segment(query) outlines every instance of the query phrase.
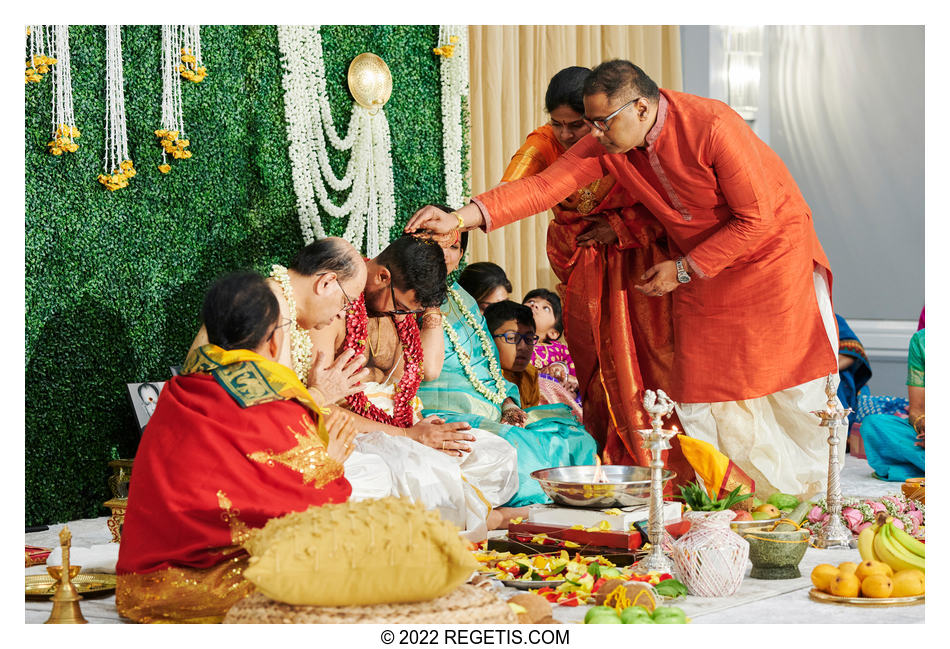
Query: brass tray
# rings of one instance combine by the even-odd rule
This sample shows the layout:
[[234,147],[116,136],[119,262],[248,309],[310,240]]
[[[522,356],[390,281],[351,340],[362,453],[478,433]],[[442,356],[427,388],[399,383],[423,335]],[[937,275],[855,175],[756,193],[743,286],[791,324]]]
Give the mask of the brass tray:
[[348,69],[347,78],[348,87],[356,103],[368,109],[381,108],[390,98],[393,86],[391,72],[385,61],[378,56],[368,52],[359,55],[352,60]]
[[[100,573],[82,573],[72,578],[72,582],[80,595],[97,594],[112,591],[116,588],[116,575]],[[58,582],[48,575],[25,575],[25,594],[27,598],[49,598],[55,594]]]
[[852,606],[879,607],[896,606],[907,606],[920,604],[924,603],[925,595],[909,597],[886,598],[848,597],[835,596],[821,591],[816,588],[812,588],[809,592],[810,598],[816,601],[827,603],[831,603]]

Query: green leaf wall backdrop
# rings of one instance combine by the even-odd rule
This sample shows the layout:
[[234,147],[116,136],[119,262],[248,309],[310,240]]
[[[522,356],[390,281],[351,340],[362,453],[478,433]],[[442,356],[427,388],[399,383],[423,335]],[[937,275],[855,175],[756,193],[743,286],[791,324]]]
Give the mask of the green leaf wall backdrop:
[[[183,113],[193,159],[174,161],[169,175],[160,174],[161,151],[153,132],[161,126],[160,26],[123,26],[122,37],[129,148],[137,173],[127,187],[110,193],[95,180],[102,171],[105,110],[105,29],[101,26],[70,26],[73,91],[80,150],[55,158],[44,150],[51,132],[51,79],[25,86],[26,304],[25,493],[26,525],[106,515],[108,460],[134,457],[140,437],[127,394],[125,383],[168,380],[170,366],[180,364],[200,324],[199,311],[205,289],[219,274],[244,267],[266,272],[272,263],[288,263],[303,242],[296,213],[287,146],[277,33],[273,26],[202,26],[202,55],[209,74],[201,84],[183,83]],[[393,94],[385,108],[391,129],[397,212],[395,235],[414,210],[428,202],[444,202],[439,61],[434,55],[438,26],[327,26],[322,29],[328,88],[335,123],[340,131],[348,124],[352,101],[345,84],[349,61],[368,50],[384,58],[393,75]],[[329,234],[341,234],[345,225],[326,218],[323,223]],[[331,149],[331,161],[340,175],[346,156]]]

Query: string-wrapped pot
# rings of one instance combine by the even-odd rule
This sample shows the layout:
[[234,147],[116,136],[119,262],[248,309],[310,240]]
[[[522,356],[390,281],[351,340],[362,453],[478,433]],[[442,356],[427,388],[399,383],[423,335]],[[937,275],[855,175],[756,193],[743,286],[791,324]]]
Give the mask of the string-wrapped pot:
[[713,512],[688,512],[684,515],[691,523],[689,531],[673,544],[672,552],[677,571],[690,594],[703,597],[719,597],[732,595],[737,591],[743,580],[749,553],[749,543],[730,529],[729,524],[736,512],[726,510]]

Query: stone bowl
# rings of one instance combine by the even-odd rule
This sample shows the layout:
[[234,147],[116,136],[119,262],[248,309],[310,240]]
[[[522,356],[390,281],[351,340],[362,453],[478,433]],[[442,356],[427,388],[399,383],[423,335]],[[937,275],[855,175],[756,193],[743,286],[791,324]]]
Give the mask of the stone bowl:
[[810,534],[809,530],[775,531],[767,531],[759,529],[753,529],[742,533],[742,537],[749,543],[749,559],[752,563],[751,578],[762,579],[792,579],[800,577],[801,573],[798,567],[809,544]]

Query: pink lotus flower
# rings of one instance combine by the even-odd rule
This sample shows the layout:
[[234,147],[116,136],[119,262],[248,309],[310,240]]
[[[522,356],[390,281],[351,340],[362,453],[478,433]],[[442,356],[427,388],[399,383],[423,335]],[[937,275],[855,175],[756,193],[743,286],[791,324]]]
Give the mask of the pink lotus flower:
[[899,528],[903,530],[905,529],[905,525],[904,522],[897,518],[895,518],[892,522],[894,526]]
[[894,504],[898,512],[904,512],[906,508],[905,504],[897,498],[890,496],[885,496],[880,500],[888,500]]
[[851,507],[843,507],[841,513],[842,517],[849,528],[854,531],[857,526],[863,522],[863,516],[859,510]]
[[885,512],[886,510],[885,506],[879,502],[870,500],[865,502],[871,509],[874,514],[881,512]]
[[868,521],[860,524],[853,529],[854,534],[858,534],[866,528],[872,525],[872,522]]
[[817,523],[822,519],[823,511],[818,505],[815,505],[810,511],[807,517],[808,521],[812,523]]
[[914,509],[907,512],[907,515],[913,524],[914,532],[923,522],[923,513],[916,509]]

